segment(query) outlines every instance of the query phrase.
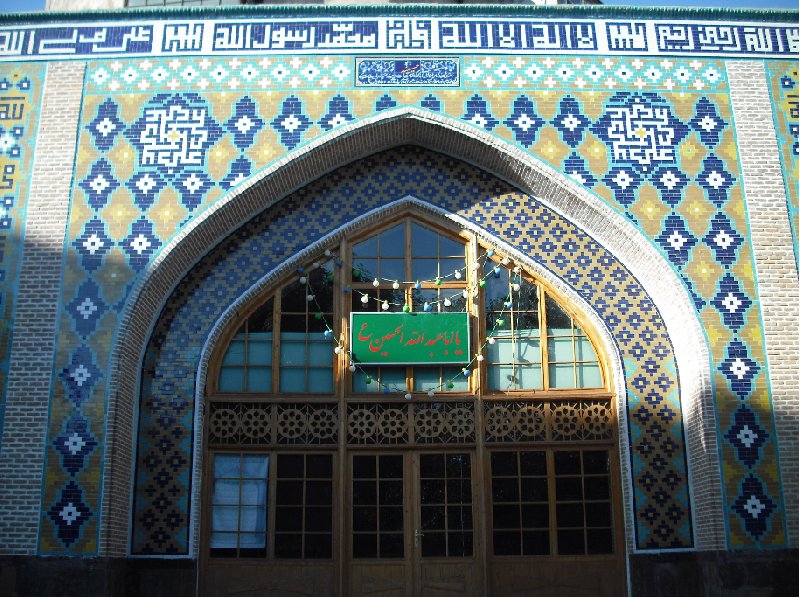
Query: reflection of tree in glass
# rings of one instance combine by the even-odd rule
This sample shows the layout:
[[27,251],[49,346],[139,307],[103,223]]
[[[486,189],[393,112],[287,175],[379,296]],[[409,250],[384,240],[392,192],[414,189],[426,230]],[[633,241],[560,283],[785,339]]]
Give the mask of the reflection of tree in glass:
[[560,330],[571,330],[572,324],[572,320],[568,314],[548,295],[546,298],[546,314],[548,331],[557,329]]
[[[273,299],[270,299],[258,308],[247,320],[247,332],[252,333],[258,333],[271,332],[273,328]],[[240,333],[246,330],[240,329]]]

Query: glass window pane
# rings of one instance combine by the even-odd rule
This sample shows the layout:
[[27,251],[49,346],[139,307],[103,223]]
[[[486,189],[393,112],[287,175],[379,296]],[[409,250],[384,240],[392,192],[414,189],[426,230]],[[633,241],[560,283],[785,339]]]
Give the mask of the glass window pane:
[[309,384],[308,391],[312,393],[333,393],[333,370],[330,368],[308,368],[308,374]]
[[412,226],[412,238],[411,242],[412,252],[413,256],[438,256],[438,234],[432,230],[415,223]]
[[215,479],[228,478],[234,478],[238,479],[240,475],[241,465],[240,455],[236,454],[214,454],[214,475]]
[[263,505],[266,503],[266,480],[244,479],[241,484],[241,504],[244,505],[254,506]]
[[491,452],[491,460],[492,474],[494,477],[505,476],[517,476],[517,452]]
[[440,386],[440,372],[439,368],[432,368],[416,367],[414,370],[414,391],[426,391],[430,389],[438,390]]
[[266,509],[263,507],[246,506],[241,508],[240,517],[240,530],[255,533],[264,533],[266,526]]
[[603,386],[599,364],[595,363],[577,363],[578,388],[598,388]]
[[248,367],[247,384],[248,392],[270,392],[272,389],[272,367]]
[[212,504],[217,505],[238,505],[239,501],[239,479],[216,479],[214,482],[214,487],[212,500]]
[[[269,341],[255,340],[252,335],[249,337],[247,361],[248,366],[259,365],[271,365],[272,351],[271,337]],[[259,336],[271,336],[271,334],[259,334]]]
[[520,389],[539,389],[543,388],[542,370],[540,365],[536,364],[537,365],[528,365],[517,367],[518,387]]
[[549,375],[550,387],[556,389],[575,388],[575,384],[574,365],[570,363],[566,364],[549,365]]
[[520,555],[520,533],[516,531],[494,531],[493,533],[494,555]]
[[454,276],[455,271],[460,271],[462,274],[461,280],[464,280],[465,276],[465,262],[464,257],[460,259],[440,259],[439,264],[439,275],[447,281],[450,282],[456,282],[457,280]]
[[235,340],[230,343],[223,359],[223,365],[245,365],[245,342],[242,340]]
[[415,258],[412,262],[412,272],[411,276],[413,280],[434,280],[438,274],[438,260],[434,258]]
[[374,369],[357,369],[356,371],[352,376],[352,391],[355,393],[378,392],[380,389],[377,379],[378,371]]
[[406,372],[405,368],[386,367],[381,369],[381,372],[383,385],[393,389],[398,388],[402,390],[406,389]]
[[563,335],[567,334],[571,335],[572,331],[572,321],[570,317],[553,298],[548,295],[546,297],[546,309],[547,327],[548,335]]
[[405,261],[402,259],[381,259],[380,264],[380,277],[384,280],[388,280],[405,281]]
[[308,366],[332,366],[334,353],[332,340],[323,339],[318,339],[314,338],[315,334],[309,336],[308,355]]
[[598,359],[594,349],[589,339],[584,336],[576,337],[576,359],[580,361],[597,361]]
[[248,478],[267,479],[269,457],[266,455],[244,455],[242,459],[243,473],[243,477]]
[[356,283],[363,282],[371,282],[378,274],[378,263],[377,259],[354,259],[353,262],[352,277],[352,281]]
[[214,506],[212,510],[212,531],[230,531],[234,532],[238,530],[238,518],[239,510],[238,506]]
[[381,257],[403,257],[405,253],[405,226],[402,224],[381,232],[380,237],[380,247]]
[[280,372],[280,392],[306,392],[306,371],[303,369],[284,369],[282,368]]
[[457,241],[441,234],[439,237],[439,255],[445,257],[461,257],[463,261],[465,254],[465,244],[461,241]]
[[374,257],[378,255],[378,236],[374,235],[360,242],[353,245],[353,257]]
[[510,365],[494,365],[487,367],[488,385],[490,390],[497,391],[505,391],[512,390],[517,388],[515,369]]
[[516,341],[517,351],[516,349],[517,362],[524,363],[541,363],[541,349],[539,339],[526,339],[522,338]]
[[[448,367],[442,369],[442,376],[445,390],[453,392],[465,392],[469,391],[469,379],[463,375],[461,368],[454,368]],[[448,384],[453,384],[451,389]]]
[[281,366],[293,365],[294,366],[305,365],[307,356],[305,342],[298,342],[288,341],[286,334],[281,334],[280,362]]
[[550,362],[563,361],[571,362],[574,361],[573,348],[573,342],[572,337],[557,337],[548,339],[548,344],[549,358]]
[[220,371],[218,386],[220,392],[239,392],[244,391],[244,368],[238,367],[234,368],[228,367],[223,367]]

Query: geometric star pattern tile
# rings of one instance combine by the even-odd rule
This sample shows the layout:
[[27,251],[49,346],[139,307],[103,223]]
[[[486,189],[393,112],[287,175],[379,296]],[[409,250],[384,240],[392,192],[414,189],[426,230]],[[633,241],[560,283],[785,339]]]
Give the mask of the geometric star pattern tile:
[[[88,63],[68,234],[62,310],[49,429],[44,498],[48,505],[57,504],[68,480],[78,484],[84,505],[94,514],[100,504],[97,450],[87,455],[84,467],[73,475],[67,472],[53,443],[77,411],[87,419],[94,438],[102,446],[108,363],[113,336],[101,321],[112,322],[139,276],[174,235],[237,184],[323,134],[391,107],[411,106],[440,113],[509,142],[575,180],[641,228],[683,281],[709,334],[718,421],[730,421],[743,403],[755,416],[765,434],[759,460],[750,467],[740,459],[741,450],[719,434],[730,546],[785,545],[782,501],[760,319],[742,311],[758,303],[730,105],[724,60],[485,55],[462,57],[462,87],[449,89],[352,88],[355,58],[346,56],[272,56],[268,58],[202,58],[95,60]],[[529,224],[497,219],[493,205],[459,203],[451,207],[530,253]],[[39,537],[42,552],[95,553],[96,517],[88,516],[79,536],[67,545],[58,535],[59,524],[44,514]],[[753,478],[774,507],[763,510],[764,532],[753,532],[737,506],[744,480]],[[639,546],[658,544],[666,526],[648,522],[643,510],[636,520]],[[98,374],[78,390],[62,378],[78,357]],[[278,254],[293,248],[298,237],[273,238],[268,248]],[[630,398],[631,417],[646,415],[634,398]],[[323,213],[309,219],[308,226],[330,224]],[[190,397],[190,374],[176,385]],[[737,357],[749,367],[746,373],[732,366]],[[680,408],[677,392],[662,398]],[[772,77],[783,85],[784,73]],[[681,540],[692,536],[687,526]],[[647,492],[647,483],[633,490]],[[104,319],[94,321],[104,307]]]

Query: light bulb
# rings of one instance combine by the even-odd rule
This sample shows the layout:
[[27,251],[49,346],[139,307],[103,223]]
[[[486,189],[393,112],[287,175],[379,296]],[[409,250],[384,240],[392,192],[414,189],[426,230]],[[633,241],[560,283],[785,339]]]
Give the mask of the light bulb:
[[460,270],[456,270],[454,273],[454,275],[455,279],[459,280],[462,278],[462,274]]
[[443,303],[446,308],[452,307],[451,306],[452,304],[450,299],[449,298],[445,298]]
[[516,292],[519,292],[521,288],[520,284],[519,283],[515,283],[512,285],[512,289]]
[[334,350],[335,354],[339,355],[342,351],[342,349],[341,347],[337,345]]
[[433,389],[429,389],[427,393],[428,397],[432,398],[435,396],[435,392]]
[[351,362],[348,368],[351,373],[353,373],[356,371],[356,367],[354,363]]
[[462,294],[463,298],[467,299],[469,296],[469,291],[468,289],[464,289],[462,292]]
[[307,283],[307,279],[305,276],[301,276],[298,281],[301,285],[305,285]]
[[364,294],[361,298],[361,302],[366,305],[368,303],[369,299],[368,295]]
[[311,302],[314,300],[314,296],[313,294],[309,294],[306,296],[306,300],[309,302]]
[[406,400],[411,400],[412,396],[413,395],[409,392],[406,392],[404,396]]
[[495,339],[493,337],[489,337],[487,340],[488,344],[493,345],[495,344]]
[[375,287],[378,287],[380,283],[378,279],[376,277],[373,281],[372,285]]
[[474,271],[476,271],[480,269],[480,264],[477,262],[476,262],[471,265],[471,269]]
[[482,354],[478,354],[476,357],[476,359],[478,362],[482,362],[484,360],[484,356]]
[[326,249],[324,252],[324,254],[326,257],[330,257],[331,255],[331,251],[330,249]]
[[320,267],[320,263],[315,261],[312,265],[313,270],[314,269],[318,269]]
[[431,305],[427,302],[425,302],[423,306],[425,312],[427,312],[431,311]]
[[386,311],[390,308],[389,307],[388,301],[384,301],[381,306],[382,310]]
[[392,284],[392,288],[395,290],[399,289],[400,286],[398,281],[396,281]]
[[521,270],[521,267],[517,265],[513,269],[514,273],[519,274],[520,274]]

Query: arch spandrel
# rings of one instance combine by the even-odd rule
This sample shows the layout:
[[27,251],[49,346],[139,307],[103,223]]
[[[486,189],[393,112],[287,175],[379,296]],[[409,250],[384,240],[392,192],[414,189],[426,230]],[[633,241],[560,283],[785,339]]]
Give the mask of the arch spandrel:
[[[192,406],[198,393],[194,371],[213,326],[229,306],[271,272],[315,242],[369,213],[379,217],[378,209],[408,194],[507,244],[587,304],[610,333],[624,367],[627,392],[632,500],[636,549],[691,548],[694,544],[677,363],[664,319],[643,285],[619,259],[592,237],[539,200],[484,171],[454,159],[415,148],[402,148],[365,158],[326,175],[270,207],[232,233],[194,267],[172,293],[169,305],[156,325],[147,352],[140,406],[139,450],[134,507],[132,553],[189,553],[193,522],[197,514],[186,500],[169,500],[169,495],[190,495],[192,447],[200,433],[191,424],[197,418]],[[169,479],[158,475],[168,462],[175,470]]]

